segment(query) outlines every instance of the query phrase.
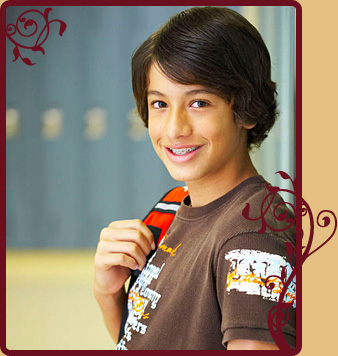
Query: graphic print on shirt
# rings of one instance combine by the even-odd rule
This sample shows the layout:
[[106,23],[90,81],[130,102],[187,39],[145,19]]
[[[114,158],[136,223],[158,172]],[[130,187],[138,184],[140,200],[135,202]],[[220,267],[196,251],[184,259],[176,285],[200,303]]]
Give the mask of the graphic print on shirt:
[[171,248],[163,244],[165,238],[163,238],[158,248],[158,249],[150,259],[130,290],[128,294],[127,307],[128,305],[128,317],[125,326],[125,333],[123,337],[117,345],[116,350],[127,350],[126,343],[127,342],[131,341],[133,333],[139,333],[143,335],[147,332],[147,325],[142,321],[145,319],[149,319],[151,316],[151,310],[156,308],[161,296],[158,292],[149,288],[151,281],[158,278],[165,265],[163,262],[161,266],[157,266],[152,263],[154,258],[159,251],[167,253],[169,257],[176,256],[178,250],[181,244],[174,248]]
[[[287,262],[286,258],[279,255],[250,249],[236,249],[225,254],[225,259],[231,262],[227,278],[227,291],[229,292],[233,290],[251,295],[257,295],[263,297],[261,298],[277,302],[283,287],[283,283],[277,278],[268,279],[276,286],[271,290],[265,286],[265,281],[267,277],[275,275],[280,276],[283,267],[286,266],[286,279],[290,276],[292,269],[291,265]],[[293,302],[293,307],[296,308],[296,276],[291,282],[284,299],[285,304]]]

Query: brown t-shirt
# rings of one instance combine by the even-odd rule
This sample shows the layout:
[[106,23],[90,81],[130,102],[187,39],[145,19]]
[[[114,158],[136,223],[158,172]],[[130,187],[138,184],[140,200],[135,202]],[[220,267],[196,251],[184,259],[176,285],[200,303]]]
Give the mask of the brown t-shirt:
[[[286,251],[285,242],[291,242],[295,247],[295,228],[294,224],[283,232],[275,232],[267,228],[264,233],[259,232],[262,226],[262,219],[251,221],[242,216],[242,212],[248,202],[250,206],[249,217],[254,218],[261,216],[261,208],[264,200],[270,192],[266,188],[264,179],[259,175],[248,179],[220,198],[204,206],[195,208],[189,206],[189,196],[182,203],[173,222],[168,230],[167,235],[134,284],[128,295],[128,317],[125,327],[125,334],[118,344],[116,349],[159,350],[203,350],[226,349],[227,342],[232,339],[246,339],[273,342],[267,321],[268,312],[277,304],[282,285],[275,277],[273,290],[267,289],[264,282],[268,276],[281,275],[282,266],[286,266],[287,277],[296,261],[290,259]],[[289,321],[283,328],[284,336],[291,346],[295,348],[295,278],[290,285],[284,301],[294,303],[289,310]],[[267,225],[279,230],[286,225],[275,218],[285,210],[285,204],[278,206],[283,200],[277,194],[264,217]],[[263,208],[270,202],[272,194]],[[275,217],[273,211],[276,206]]]

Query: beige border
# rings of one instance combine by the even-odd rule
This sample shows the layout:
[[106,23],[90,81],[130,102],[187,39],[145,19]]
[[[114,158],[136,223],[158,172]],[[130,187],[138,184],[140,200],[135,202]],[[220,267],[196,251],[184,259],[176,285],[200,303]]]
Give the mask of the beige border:
[[[336,175],[338,171],[334,164],[337,145],[338,118],[335,112],[335,103],[337,102],[338,52],[332,48],[336,40],[335,36],[336,30],[338,4],[334,1],[326,1],[319,3],[313,0],[299,1],[303,9],[303,156],[303,196],[311,206],[314,214],[318,214],[321,210],[326,209],[332,210],[338,215],[337,191],[335,187],[337,183]],[[335,271],[336,251],[338,251],[338,238],[337,233],[331,242],[308,259],[303,266],[303,347],[301,355],[308,356],[323,354],[331,355],[336,346],[336,328],[335,323],[338,319],[338,313],[335,307],[336,302]],[[317,229],[315,236],[315,243],[320,243],[328,235]]]

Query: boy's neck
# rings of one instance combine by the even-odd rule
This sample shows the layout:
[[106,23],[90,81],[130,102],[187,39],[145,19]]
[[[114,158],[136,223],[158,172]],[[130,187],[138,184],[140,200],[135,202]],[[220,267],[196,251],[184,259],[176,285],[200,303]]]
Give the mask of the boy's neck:
[[251,160],[249,155],[243,167],[229,168],[226,173],[221,180],[220,178],[214,180],[210,179],[206,182],[186,182],[189,192],[192,207],[200,207],[205,205],[219,198],[224,195],[230,191],[242,182],[247,179],[253,176],[258,175],[258,173]]

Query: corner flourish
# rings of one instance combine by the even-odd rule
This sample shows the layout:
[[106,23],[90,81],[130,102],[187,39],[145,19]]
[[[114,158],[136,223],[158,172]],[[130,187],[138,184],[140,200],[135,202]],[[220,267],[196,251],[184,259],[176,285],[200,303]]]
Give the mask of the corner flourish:
[[[14,58],[13,63],[19,58],[26,64],[32,66],[36,64],[31,62],[30,58],[23,58],[20,52],[20,49],[30,49],[35,52],[40,51],[44,56],[45,51],[42,45],[46,40],[48,38],[50,29],[49,26],[52,22],[58,22],[60,25],[59,31],[59,35],[62,36],[67,27],[66,23],[60,20],[55,20],[49,21],[48,16],[52,8],[46,8],[43,13],[40,11],[34,9],[28,10],[22,13],[18,18],[15,25],[13,24],[8,24],[6,27],[6,36],[15,46],[13,50]],[[19,42],[12,37],[16,34],[21,36],[21,40],[36,35],[38,31],[38,26],[37,22],[33,19],[28,19],[27,16],[30,13],[36,13],[42,16],[45,22],[45,26],[43,27],[36,40],[34,46],[27,46]],[[19,28],[23,26],[24,32]]]

